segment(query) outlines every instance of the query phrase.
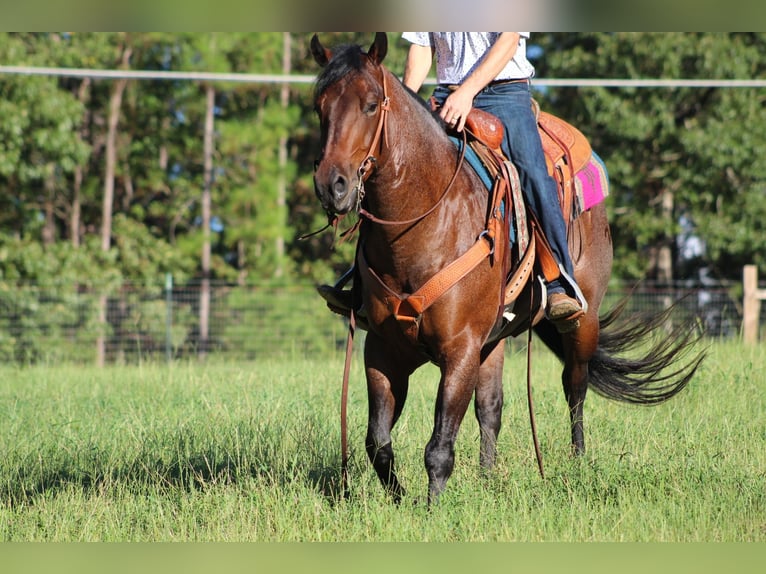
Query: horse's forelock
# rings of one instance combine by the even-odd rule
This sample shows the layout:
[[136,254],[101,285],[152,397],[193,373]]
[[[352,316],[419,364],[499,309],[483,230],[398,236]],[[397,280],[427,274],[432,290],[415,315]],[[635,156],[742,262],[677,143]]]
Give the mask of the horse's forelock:
[[[363,70],[366,62],[366,53],[361,46],[352,44],[344,44],[333,48],[331,59],[319,74],[315,83],[314,96],[315,101],[330,87],[340,81],[348,78],[353,74]],[[402,84],[403,89],[417,106],[423,108],[427,113],[423,115],[427,117],[440,132],[444,134],[444,125],[437,113],[431,111],[430,104],[407,86]]]
[[363,57],[365,53],[359,45],[341,45],[334,48],[332,57],[328,64],[323,68],[316,81],[315,88],[315,97],[320,96],[326,89],[351,73],[362,69],[364,62]]

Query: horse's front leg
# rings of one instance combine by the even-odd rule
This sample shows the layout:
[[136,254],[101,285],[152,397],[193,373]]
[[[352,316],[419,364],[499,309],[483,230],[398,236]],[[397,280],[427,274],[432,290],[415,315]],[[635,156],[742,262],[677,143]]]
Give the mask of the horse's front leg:
[[442,373],[436,401],[434,427],[432,435],[426,447],[424,459],[429,481],[429,490],[428,497],[429,505],[436,502],[453,470],[455,459],[454,446],[461,423],[479,379],[479,350],[467,351],[463,347],[447,357],[441,368]]
[[368,427],[366,439],[366,449],[368,457],[385,489],[398,504],[405,492],[396,475],[394,453],[391,438],[391,432],[402,411],[407,397],[409,377],[417,365],[412,365],[395,356],[390,347],[374,333],[368,333],[365,344],[365,365],[368,393]]
[[479,381],[475,395],[475,413],[480,429],[480,464],[482,468],[488,470],[494,467],[496,456],[496,450],[497,439],[501,426],[501,421],[504,397],[502,380],[504,359],[504,345],[501,341],[484,360],[481,365],[479,373]]

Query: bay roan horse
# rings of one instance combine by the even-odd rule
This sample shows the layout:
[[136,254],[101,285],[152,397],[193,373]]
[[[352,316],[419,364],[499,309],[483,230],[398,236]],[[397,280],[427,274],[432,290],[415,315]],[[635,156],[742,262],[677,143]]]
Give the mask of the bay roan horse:
[[[355,278],[354,290],[362,299],[368,325],[364,351],[369,407],[366,451],[381,482],[397,502],[405,491],[396,476],[391,432],[405,405],[410,374],[428,361],[437,364],[441,374],[436,400],[433,431],[425,449],[429,503],[441,493],[454,467],[454,441],[473,396],[480,432],[480,465],[489,469],[494,463],[503,402],[502,374],[504,355],[502,341],[489,338],[502,318],[503,289],[510,269],[512,247],[496,242],[493,252],[416,316],[414,332],[404,329],[392,310],[392,302],[417,307],[408,297],[476,244],[488,224],[487,188],[469,165],[458,167],[460,154],[436,115],[381,64],[387,52],[387,35],[379,32],[369,50],[346,45],[327,50],[315,35],[310,46],[315,59],[323,69],[316,81],[315,108],[320,120],[321,154],[314,173],[316,195],[330,218],[356,210],[365,218],[358,244],[356,266],[368,270]],[[600,320],[599,309],[611,273],[612,247],[604,202],[579,215],[569,230],[569,242],[577,281],[589,306],[576,329],[563,334],[538,314],[534,331],[563,362],[562,382],[570,413],[573,451],[584,452],[583,407],[588,387],[609,398],[634,403],[651,404],[669,399],[687,384],[702,359],[700,355],[680,366],[673,364],[675,357],[696,340],[689,330],[665,336],[639,358],[618,358],[642,343],[648,334],[663,323],[663,317],[612,324],[621,307]],[[522,293],[513,309],[518,315],[531,305],[531,297]],[[535,313],[526,309],[530,322]]]

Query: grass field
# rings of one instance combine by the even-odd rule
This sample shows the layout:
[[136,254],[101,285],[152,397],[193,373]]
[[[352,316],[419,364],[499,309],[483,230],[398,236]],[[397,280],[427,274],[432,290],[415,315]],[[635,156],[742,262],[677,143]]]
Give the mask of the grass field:
[[586,404],[586,456],[576,460],[570,458],[568,422],[556,360],[537,342],[533,367],[537,421],[546,472],[544,481],[537,473],[526,408],[524,353],[512,353],[506,365],[506,406],[496,471],[486,478],[478,469],[478,428],[471,413],[466,417],[457,444],[457,467],[439,504],[429,511],[422,502],[427,488],[421,453],[430,434],[438,371],[430,365],[415,374],[407,406],[393,437],[401,477],[410,494],[398,508],[387,501],[364,454],[366,398],[361,359],[355,358],[350,395],[351,499],[338,501],[339,431],[338,415],[342,358],[278,363],[144,365],[106,368],[0,366],[0,540],[16,541],[766,541],[766,354],[763,346],[747,347],[733,343],[714,343],[697,377],[681,395],[656,408],[613,404],[591,393]]

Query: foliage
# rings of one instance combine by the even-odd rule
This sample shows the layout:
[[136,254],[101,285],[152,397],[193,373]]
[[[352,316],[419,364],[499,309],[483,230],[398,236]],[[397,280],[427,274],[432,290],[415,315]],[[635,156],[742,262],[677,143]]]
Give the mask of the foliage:
[[[314,297],[306,297],[306,289],[294,286],[275,286],[262,285],[254,288],[231,290],[222,302],[218,312],[223,314],[218,322],[221,328],[217,336],[218,344],[237,357],[248,360],[261,359],[278,356],[308,356],[312,357],[331,356],[341,348],[345,341],[346,329],[338,317],[322,308],[320,313],[316,312],[317,302]],[[328,337],[327,333],[335,333],[335,337]]]
[[[55,279],[46,274],[37,279],[27,271],[24,280],[0,279],[0,363],[43,364],[73,363],[86,364],[93,361],[96,335],[102,332],[106,337],[105,354],[109,362],[128,364],[157,360],[191,358],[199,351],[199,285],[171,285],[150,277],[152,284],[125,282],[118,276],[100,278],[93,274],[91,282],[78,283],[76,277],[87,272],[71,254],[59,253],[60,261],[71,269],[71,276],[61,272]],[[230,360],[284,357],[329,357],[343,351],[347,330],[347,323],[324,307],[311,284],[275,282],[249,286],[235,286],[213,282],[210,323],[211,353]],[[106,294],[106,324],[98,324],[100,294]],[[35,266],[43,269],[50,260],[42,256]],[[0,258],[8,252],[0,248]]]
[[93,354],[89,343],[93,343],[97,332],[95,297],[93,293],[114,291],[122,284],[122,278],[113,266],[112,254],[103,254],[93,241],[76,250],[69,244],[60,242],[47,247],[29,240],[14,240],[0,235],[0,361],[28,363],[42,361],[70,360],[79,361]]
[[[6,74],[0,79],[0,277],[7,292],[20,282],[61,285],[61,296],[77,298],[81,288],[105,284],[113,296],[122,284],[160,285],[166,272],[174,276],[177,286],[197,284],[201,278],[203,151],[206,83],[199,81],[129,81],[119,110],[110,251],[100,252],[109,109],[114,80]],[[615,278],[632,279],[657,275],[659,248],[675,250],[674,279],[690,277],[703,265],[716,277],[739,280],[742,264],[754,263],[766,268],[766,157],[766,129],[762,88],[553,88],[535,93],[544,106],[583,129],[609,168],[613,190],[608,200],[615,246]],[[340,244],[330,231],[300,239],[327,223],[313,192],[313,162],[320,149],[312,86],[251,83],[216,82],[211,234],[212,248],[211,279],[244,286],[273,281],[332,282],[353,261],[353,242]],[[75,33],[0,33],[0,55],[6,64],[148,70],[316,74],[317,66],[309,54],[310,34],[273,32],[249,33]],[[763,54],[766,35],[758,33],[560,33],[533,35],[532,42],[543,49],[535,63],[539,77],[735,79],[766,78]],[[390,33],[386,65],[397,74],[403,73],[407,44],[398,33]],[[324,44],[357,43],[365,50],[373,40],[372,33],[321,33]],[[682,259],[680,238],[696,236],[706,249],[694,259]],[[54,311],[32,312],[33,302],[19,303],[30,326]],[[97,326],[106,333],[120,327],[115,323]],[[21,344],[5,342],[8,357]]]

